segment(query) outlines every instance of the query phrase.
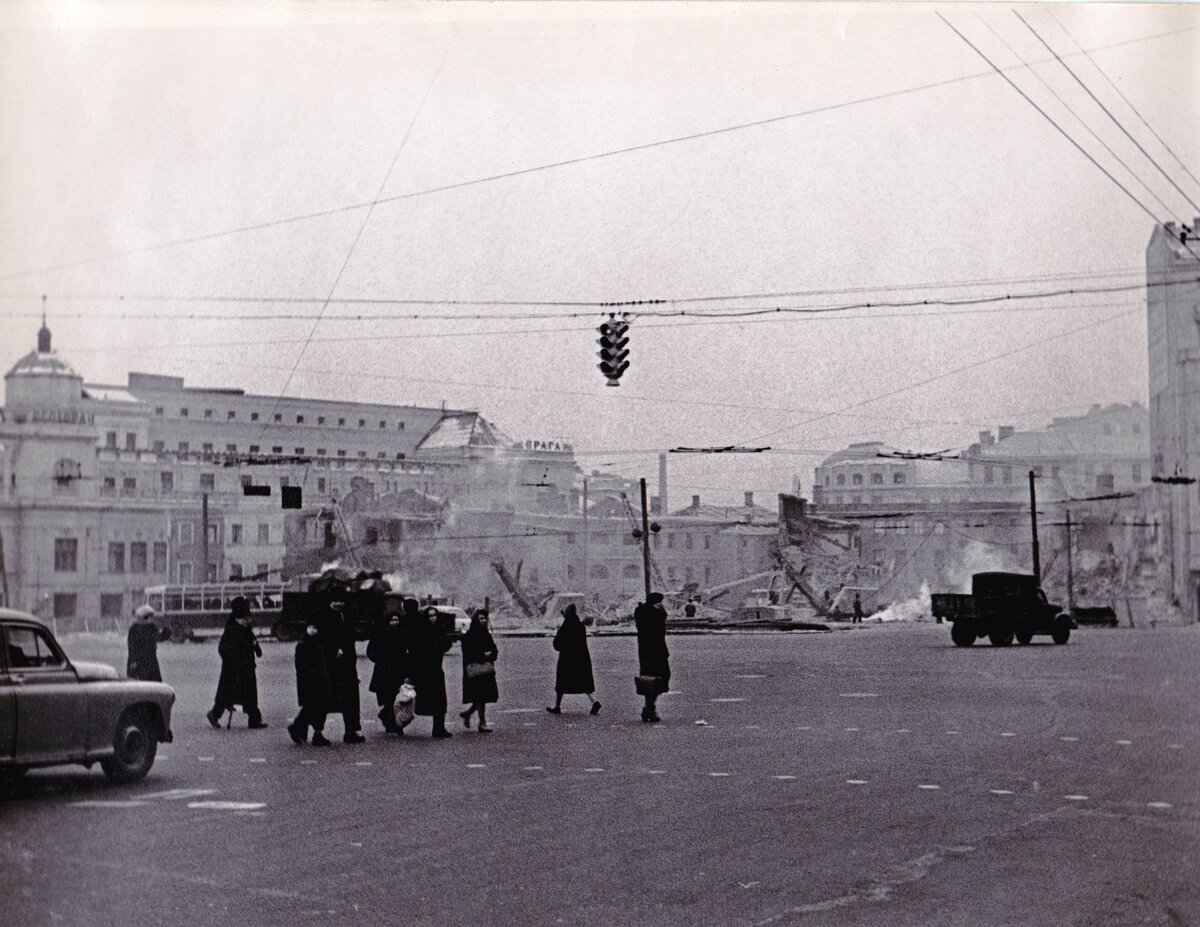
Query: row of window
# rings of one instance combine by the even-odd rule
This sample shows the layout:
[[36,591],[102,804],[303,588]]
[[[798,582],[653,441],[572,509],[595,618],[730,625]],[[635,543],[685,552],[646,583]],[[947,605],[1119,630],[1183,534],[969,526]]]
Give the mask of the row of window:
[[[191,545],[199,533],[192,522],[180,522],[177,526],[177,538],[180,545]],[[229,545],[241,545],[250,543],[246,525],[242,523],[230,523]],[[256,535],[257,544],[265,546],[271,544],[271,532],[269,523],[258,523]],[[216,544],[220,537],[219,526],[211,523],[208,527],[210,544]]]
[[[883,485],[885,481],[885,475],[882,471],[870,472],[870,484],[875,485]],[[906,474],[901,471],[894,471],[892,475],[892,484],[901,485],[906,483]],[[850,485],[864,485],[864,475],[860,472],[850,473]],[[836,485],[841,486],[846,485],[847,481],[845,473],[836,473]],[[831,476],[827,473],[824,478],[824,483],[827,487],[831,485]]]
[[[688,550],[698,547],[695,536],[690,533],[674,533],[667,531],[660,535],[652,535],[653,545],[658,546],[661,537],[665,536],[666,547],[674,549],[678,546]],[[590,534],[591,545],[600,546],[607,544],[612,538],[615,544],[614,535],[605,533]],[[620,535],[622,544],[626,546],[637,546],[641,544],[640,538],[634,538],[631,531]],[[702,549],[711,550],[713,539],[711,535],[704,535],[699,539],[702,543]],[[577,535],[573,534],[564,535],[566,544],[577,544]]]
[[[107,572],[112,573],[146,573],[165,574],[167,570],[168,547],[166,542],[153,542],[135,541],[131,542],[109,542],[107,554]],[[54,571],[64,573],[73,573],[79,571],[79,541],[74,538],[60,538],[54,540]]]
[[[603,564],[590,564],[588,572],[589,579],[606,580],[610,578],[610,568]],[[622,579],[639,579],[642,575],[642,566],[637,564],[625,564],[620,569],[620,575]],[[684,568],[682,575],[684,583],[696,581],[695,572],[691,566]],[[679,572],[675,566],[667,566],[667,579],[671,582],[678,582],[680,578]],[[711,583],[714,573],[713,567],[706,565],[703,569],[703,582],[707,584]],[[568,563],[566,570],[567,579],[574,579],[578,577],[578,571],[575,565]]]
[[[217,417],[215,409],[203,409],[203,418],[211,420]],[[316,426],[325,426],[330,424],[325,415],[318,415],[316,419]],[[237,410],[226,410],[225,421],[232,421],[237,419]],[[306,414],[296,414],[294,424],[299,425],[306,425]],[[284,413],[273,413],[273,422],[277,424],[284,424]],[[179,411],[179,418],[190,418],[190,411],[188,407],[181,407]],[[260,421],[260,413],[252,410],[249,414],[249,421],[254,422]],[[336,417],[336,427],[347,427],[347,419],[343,417]],[[357,427],[361,429],[368,427],[366,418],[358,418]],[[378,428],[382,430],[388,427],[388,420],[378,420]],[[160,417],[165,415],[165,407],[159,406],[155,410],[155,414]],[[404,421],[398,421],[395,428],[400,431],[406,430]]]

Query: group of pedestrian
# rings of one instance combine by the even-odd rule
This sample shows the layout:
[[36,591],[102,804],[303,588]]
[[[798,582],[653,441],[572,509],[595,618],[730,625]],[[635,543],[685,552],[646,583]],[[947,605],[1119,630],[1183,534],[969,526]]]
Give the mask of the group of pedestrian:
[[[368,689],[376,695],[384,732],[401,736],[414,715],[431,717],[433,738],[451,738],[445,723],[448,706],[443,659],[455,640],[433,605],[422,610],[416,598],[385,598],[370,633],[366,654],[375,667]],[[286,730],[296,744],[331,745],[323,731],[329,714],[342,714],[345,744],[363,743],[354,629],[346,612],[346,598],[330,589],[322,606],[306,625],[294,655],[299,712]],[[244,709],[251,729],[267,728],[258,704],[256,661],[263,653],[252,628],[250,604],[242,597],[234,598],[218,647],[221,669],[213,705],[205,717],[215,729],[228,711],[230,724],[236,707]],[[486,609],[477,609],[462,639],[462,722],[469,729],[475,716],[479,732],[490,733],[485,710],[500,698],[495,665],[499,654]],[[644,699],[642,722],[658,723],[657,698],[669,690],[670,668],[666,638],[666,614],[662,593],[653,593],[635,609],[639,668],[634,687]],[[552,642],[558,654],[555,678],[555,702],[546,712],[559,715],[565,695],[587,695],[592,716],[600,712],[586,629],[573,603],[561,610],[563,620]],[[128,634],[128,677],[162,681],[156,645],[170,634],[154,622],[155,610],[146,604],[138,608]]]

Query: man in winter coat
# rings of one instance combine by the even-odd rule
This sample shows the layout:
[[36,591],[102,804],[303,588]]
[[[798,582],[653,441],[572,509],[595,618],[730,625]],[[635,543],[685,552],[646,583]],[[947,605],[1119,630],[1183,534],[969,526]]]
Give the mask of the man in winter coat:
[[330,741],[322,734],[327,714],[333,702],[333,690],[323,644],[317,624],[310,622],[296,648],[295,661],[298,702],[301,710],[287,729],[290,737],[297,745],[307,741],[309,727],[313,729],[312,746],[330,746]]
[[363,743],[365,739],[361,733],[359,678],[357,672],[357,654],[353,631],[345,612],[345,602],[336,597],[330,604],[330,610],[321,631],[333,690],[333,702],[329,711],[342,714],[344,723],[343,742],[351,744]]
[[222,666],[213,707],[205,716],[214,728],[219,727],[221,715],[227,710],[232,712],[235,706],[241,705],[247,713],[251,730],[267,727],[259,711],[256,672],[256,658],[263,654],[251,626],[249,603],[240,595],[232,601],[230,614],[219,644],[218,651],[222,661]]
[[645,701],[641,716],[642,720],[649,723],[660,721],[656,708],[657,697],[669,690],[670,673],[669,652],[666,643],[666,614],[662,593],[651,593],[646,602],[639,604],[635,610],[634,617],[636,623],[639,664],[639,676],[656,680],[642,691]]
[[413,621],[419,620],[416,599],[389,598],[385,604],[383,613],[374,625],[367,649],[367,657],[375,664],[369,690],[375,693],[380,707],[378,716],[387,732],[403,735],[403,730],[397,723],[394,711],[396,697],[406,677],[408,642]]
[[586,629],[578,616],[575,604],[568,604],[562,611],[563,621],[553,640],[553,647],[558,653],[555,690],[556,694],[555,706],[546,709],[553,714],[560,714],[563,696],[569,694],[586,694],[592,703],[590,712],[593,716],[599,713],[601,705],[594,697],[595,686],[592,663],[586,637]]
[[452,646],[452,638],[440,625],[437,610],[431,606],[426,609],[424,615],[413,628],[413,635],[410,645],[408,675],[416,690],[415,714],[433,717],[433,738],[448,738],[452,736],[445,726],[445,716],[448,705],[442,659]]
[[153,620],[155,612],[150,605],[141,605],[135,611],[135,621],[129,628],[127,642],[128,655],[127,660],[127,678],[149,681],[162,682],[162,677],[157,655],[157,643],[169,637],[169,630],[161,628]]

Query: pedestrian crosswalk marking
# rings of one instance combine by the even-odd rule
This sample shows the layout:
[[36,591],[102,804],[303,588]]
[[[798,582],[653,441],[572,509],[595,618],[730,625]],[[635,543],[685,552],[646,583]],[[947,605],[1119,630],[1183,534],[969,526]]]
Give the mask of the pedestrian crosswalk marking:
[[356,761],[355,765],[362,767],[368,767],[373,765],[372,761]]
[[989,793],[996,795],[1012,795],[1015,793],[1011,790],[999,789],[991,789]]
[[261,757],[256,757],[254,758],[250,758],[249,763],[260,764],[266,763],[266,759]]
[[197,756],[198,761],[203,762],[212,762],[215,758],[212,756]]
[[1170,809],[1173,807],[1170,803],[1161,801],[1152,801],[1147,803],[1147,806],[1156,809]]
[[189,802],[187,807],[191,809],[208,810],[251,811],[266,807],[266,803],[258,802],[208,800]]
[[1065,742],[1077,742],[1079,737],[1070,736],[1063,736],[1059,739]]
[[588,767],[590,768],[585,768],[584,772],[593,773],[600,773],[604,772],[604,769],[599,767]]
[[775,780],[786,781],[795,781],[797,777],[795,775],[782,774],[778,775],[774,775],[773,777]]
[[847,779],[846,782],[847,784],[856,785],[863,785],[868,784],[868,780],[858,779]]
[[1002,737],[1014,737],[1017,735],[1013,732],[1003,732],[999,735]]
[[847,698],[876,698],[880,697],[879,693],[871,692],[849,692],[845,693],[839,693],[840,697]]
[[710,777],[721,778],[730,776],[730,773],[726,772],[714,772],[716,771],[708,773]]
[[191,789],[182,788],[150,793],[146,793],[139,796],[140,798],[145,799],[178,800],[193,798],[216,793],[216,789]]
[[922,790],[940,790],[940,785],[934,784],[919,784],[918,788]]
[[310,759],[306,759],[299,762],[303,765],[315,765],[319,762],[316,760]]
[[709,700],[714,703],[738,703],[747,701],[746,697],[716,697]]
[[1125,739],[1115,741],[1117,745],[1128,746],[1132,745],[1132,741]]
[[1074,801],[1086,801],[1088,798],[1088,796],[1080,794],[1070,794],[1064,796],[1064,799]]
[[486,764],[482,763],[466,763],[467,768],[472,769],[481,769],[486,768]]
[[530,766],[525,766],[523,771],[543,771],[545,767],[538,765],[534,765]]

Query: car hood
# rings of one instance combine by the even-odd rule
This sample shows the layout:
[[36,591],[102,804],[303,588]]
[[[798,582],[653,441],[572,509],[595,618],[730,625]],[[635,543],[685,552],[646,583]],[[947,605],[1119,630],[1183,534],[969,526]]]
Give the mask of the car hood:
[[103,681],[116,680],[120,678],[116,669],[109,665],[96,662],[80,661],[72,661],[78,677],[82,681]]

